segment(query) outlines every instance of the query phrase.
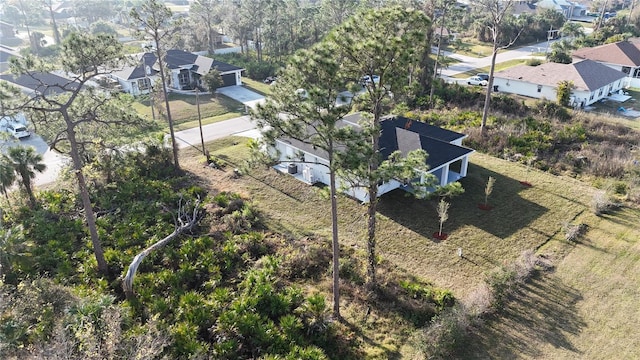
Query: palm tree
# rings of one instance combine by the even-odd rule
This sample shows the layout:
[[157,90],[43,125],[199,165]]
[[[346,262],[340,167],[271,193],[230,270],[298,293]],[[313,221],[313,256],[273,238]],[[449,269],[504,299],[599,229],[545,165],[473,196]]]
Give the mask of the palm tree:
[[14,183],[16,179],[16,174],[12,162],[4,155],[0,160],[0,189],[8,200],[8,195],[7,188],[11,187]]
[[36,206],[36,201],[31,184],[33,178],[35,178],[35,172],[42,172],[46,169],[46,165],[42,162],[43,158],[40,154],[36,153],[33,147],[24,147],[20,146],[10,148],[7,157],[14,169],[15,173],[19,175],[23,186],[29,197],[32,208]]

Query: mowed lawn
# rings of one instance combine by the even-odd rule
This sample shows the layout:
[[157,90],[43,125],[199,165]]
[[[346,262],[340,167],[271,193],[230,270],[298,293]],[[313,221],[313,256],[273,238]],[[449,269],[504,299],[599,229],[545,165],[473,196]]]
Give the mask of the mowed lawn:
[[558,261],[554,272],[532,279],[509,305],[503,317],[489,321],[481,331],[474,332],[471,341],[459,357],[469,359],[640,359],[640,337],[636,336],[637,326],[640,322],[640,210],[626,208],[598,218],[590,214],[581,219],[592,225],[586,237],[579,244],[569,246],[563,242],[553,241],[542,249],[543,253],[566,252],[566,256]]
[[[219,94],[214,97],[210,95],[199,95],[200,111],[203,125],[243,115],[244,105],[223,95]],[[195,95],[184,95],[171,93],[169,97],[172,117],[178,130],[197,126],[198,114],[197,103]],[[152,110],[148,101],[139,101],[134,103],[134,107],[138,113],[150,118],[152,117]],[[160,116],[156,104],[155,111],[156,120],[162,121]]]
[[[480,154],[473,154],[468,177],[462,181],[466,193],[452,200],[448,221],[443,225],[450,238],[443,241],[435,241],[431,235],[438,230],[436,200],[416,200],[399,191],[381,197],[378,218],[378,252],[382,261],[395,268],[434,283],[438,287],[451,289],[458,298],[465,298],[485,277],[487,272],[514,261],[524,250],[535,249],[553,262],[555,271],[542,274],[531,281],[508,306],[504,316],[491,319],[464,346],[459,358],[588,359],[633,358],[639,355],[640,339],[630,337],[640,319],[639,281],[640,277],[639,210],[626,209],[598,218],[589,211],[594,189],[576,180],[527,169],[523,166]],[[331,230],[329,202],[324,188],[306,185],[271,169],[258,169],[238,179],[232,179],[224,172],[206,169],[204,178],[219,190],[234,190],[252,199],[265,218],[270,229],[288,233],[294,238],[311,235],[330,237]],[[366,207],[342,195],[339,199],[340,225],[340,240],[343,247],[353,248],[358,256],[365,257]],[[241,137],[208,144],[213,155],[239,165],[248,152]],[[394,329],[380,319],[380,326],[370,325],[370,339],[382,338],[386,346],[407,354],[412,354],[411,346],[388,339],[407,330]],[[565,242],[562,226],[565,222],[589,224],[590,230],[585,240],[577,245]],[[484,188],[489,175],[497,179],[488,201],[491,211],[480,210],[477,205],[484,202]],[[463,248],[464,259],[457,257],[457,248]],[[347,318],[352,316],[347,296]],[[522,186],[521,179],[530,182],[532,187]]]

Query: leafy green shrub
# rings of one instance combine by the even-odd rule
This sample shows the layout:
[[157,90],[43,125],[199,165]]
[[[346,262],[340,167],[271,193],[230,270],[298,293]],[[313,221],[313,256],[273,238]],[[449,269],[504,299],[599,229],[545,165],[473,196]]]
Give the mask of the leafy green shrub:
[[557,119],[561,121],[567,121],[571,119],[571,115],[568,109],[558,104],[545,100],[541,100],[536,102],[533,108],[534,112],[543,117],[548,118],[553,118]]
[[436,288],[429,284],[424,284],[404,280],[399,283],[402,288],[406,290],[411,297],[428,301],[434,304],[438,310],[442,310],[446,307],[450,307],[454,305],[455,301],[453,294],[450,290]]
[[537,58],[529,58],[525,63],[526,65],[531,66],[538,66],[542,64],[542,60],[541,60]]

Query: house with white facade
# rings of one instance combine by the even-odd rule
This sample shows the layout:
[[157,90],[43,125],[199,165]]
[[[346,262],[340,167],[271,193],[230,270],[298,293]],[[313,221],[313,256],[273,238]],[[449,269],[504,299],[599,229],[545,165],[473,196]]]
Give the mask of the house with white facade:
[[569,81],[573,83],[574,87],[571,93],[571,105],[577,107],[587,106],[621,90],[625,85],[626,74],[591,60],[583,60],[572,64],[548,63],[537,66],[520,65],[494,73],[494,90],[506,93],[511,93],[541,99],[555,100],[557,96],[557,86],[562,81]]
[[611,68],[622,72],[626,74],[626,82],[625,87],[640,87],[640,43],[625,41],[611,43],[589,48],[582,48],[577,50],[572,53],[572,57],[576,60],[588,59],[598,62]]
[[557,11],[563,14],[566,19],[586,17],[587,8],[579,3],[565,0],[541,0],[535,4],[538,11],[549,9]]
[[[169,71],[167,84],[169,89],[180,90],[193,90],[194,83],[202,87],[201,78],[213,69],[217,69],[223,79],[223,86],[242,85],[241,74],[244,69],[233,65],[218,61],[208,57],[181,50],[167,50],[165,58],[165,64]],[[159,67],[156,55],[150,51],[142,54],[138,54],[135,59],[136,65],[125,67],[111,74],[112,78],[118,81],[124,92],[136,95],[148,93],[153,83],[159,79]]]
[[[438,184],[443,186],[461,179],[467,175],[469,156],[475,151],[463,146],[462,142],[466,135],[421,122],[398,116],[388,116],[381,121],[380,152],[384,160],[398,150],[405,155],[410,151],[422,149],[428,153],[427,164],[429,169],[421,175],[420,183],[423,183],[427,174],[433,174],[438,180]],[[298,179],[310,184],[318,183],[329,184],[328,159],[326,152],[297,140],[289,138],[281,138],[276,141],[274,151],[277,155],[279,160],[276,169],[292,175]],[[343,179],[338,179],[338,187],[344,189],[345,193],[363,202],[369,202],[369,195],[365,188],[352,186]],[[412,191],[411,186],[402,179],[395,179],[379,185],[378,196],[396,189]],[[344,117],[336,126],[349,126],[359,128],[361,113],[355,113]]]

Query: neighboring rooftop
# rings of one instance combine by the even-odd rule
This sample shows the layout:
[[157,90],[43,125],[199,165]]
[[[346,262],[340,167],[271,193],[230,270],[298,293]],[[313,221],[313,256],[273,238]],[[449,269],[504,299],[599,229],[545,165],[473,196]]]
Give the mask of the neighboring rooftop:
[[35,72],[28,75],[26,74],[19,75],[5,74],[0,75],[0,80],[6,81],[23,88],[25,92],[41,94],[46,93],[48,95],[55,95],[74,90],[78,88],[79,84],[69,79],[47,72]]
[[506,69],[495,73],[495,78],[500,78],[517,80],[535,84],[555,87],[560,81],[572,81],[577,91],[594,91],[616,81],[625,78],[626,74],[591,60],[583,60],[570,64],[562,64],[550,62],[537,66],[522,65]]
[[634,42],[624,41],[619,42],[588,48],[582,48],[574,51],[572,55],[574,58],[585,59],[612,64],[634,67],[640,66],[640,44]]

